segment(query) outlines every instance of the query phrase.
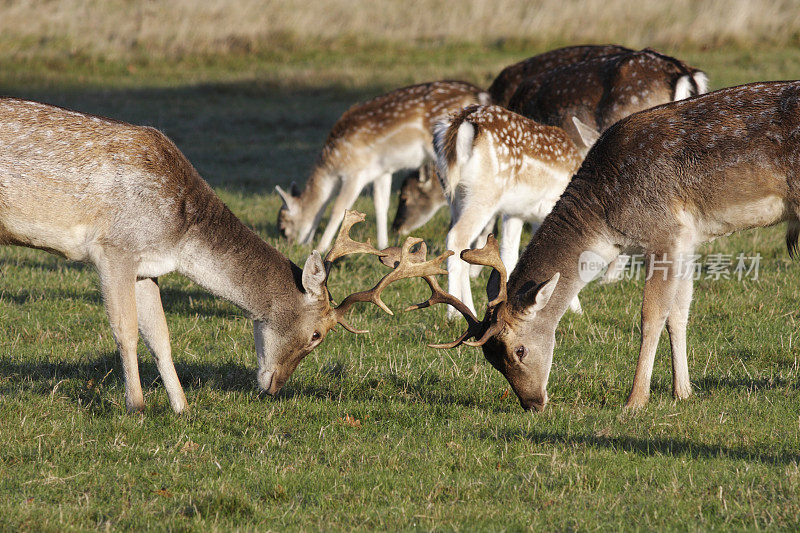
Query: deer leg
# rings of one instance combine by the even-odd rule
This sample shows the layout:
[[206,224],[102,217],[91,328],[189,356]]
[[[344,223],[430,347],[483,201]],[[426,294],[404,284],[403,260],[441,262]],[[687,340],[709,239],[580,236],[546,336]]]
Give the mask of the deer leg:
[[388,218],[388,213],[391,195],[391,189],[392,177],[391,173],[385,173],[375,180],[373,187],[373,197],[377,229],[377,244],[379,249],[385,249],[388,245],[388,234],[387,230]]
[[[471,248],[480,248],[484,246],[490,234],[495,231],[496,221],[496,217],[493,217],[485,226],[476,240],[471,244]],[[469,270],[470,274],[470,278],[474,279],[478,277],[483,268],[483,265],[470,265]]]
[[332,242],[344,216],[344,212],[352,207],[364,186],[363,180],[352,177],[347,180],[343,180],[339,193],[333,204],[329,221],[316,249],[322,252],[326,251],[330,246]]
[[693,288],[693,281],[690,276],[679,280],[674,302],[668,316],[666,325],[670,340],[672,355],[673,385],[673,396],[677,399],[687,399],[691,394],[692,390],[689,376],[687,356],[686,331],[688,322],[689,310],[692,298]]
[[128,258],[120,258],[113,261],[105,257],[95,263],[98,270],[105,307],[121,358],[125,390],[126,407],[130,413],[144,409],[144,402],[138,367],[137,347],[138,341],[137,316],[135,287],[136,279],[134,262]]
[[[474,314],[475,310],[472,298],[470,282],[467,268],[468,264],[460,259],[460,252],[468,248],[470,244],[477,238],[481,230],[492,218],[494,214],[481,206],[473,204],[462,210],[458,210],[458,218],[453,225],[447,235],[446,248],[456,253],[448,259],[447,269],[448,267],[449,289],[452,295],[459,297]],[[454,308],[448,307],[448,318],[452,319],[461,315]]]
[[503,215],[502,220],[502,232],[500,244],[500,256],[508,274],[512,272],[518,259],[521,238],[524,222],[521,218],[508,215]]
[[679,282],[675,275],[676,271],[675,258],[673,254],[664,254],[663,261],[660,257],[654,256],[659,263],[665,265],[663,269],[655,270],[652,261],[648,269],[648,278],[645,282],[641,321],[641,341],[639,357],[635,373],[632,389],[625,408],[632,409],[643,407],[649,399],[651,379],[657,345],[666,320],[672,308]]
[[171,407],[177,413],[184,411],[188,405],[173,363],[168,329],[162,305],[158,286],[155,280],[150,278],[137,281],[135,287],[139,331],[146,345],[153,355],[163,382],[167,392]]

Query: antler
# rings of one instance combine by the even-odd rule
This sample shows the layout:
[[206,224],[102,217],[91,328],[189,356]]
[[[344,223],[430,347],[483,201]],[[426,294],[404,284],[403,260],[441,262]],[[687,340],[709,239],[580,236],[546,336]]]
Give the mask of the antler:
[[[344,315],[355,302],[372,302],[392,316],[393,313],[380,298],[381,292],[390,284],[401,279],[427,276],[447,273],[441,267],[441,263],[453,253],[447,252],[432,260],[420,262],[420,258],[424,259],[425,249],[421,239],[408,236],[401,249],[399,260],[391,261],[396,265],[394,269],[381,279],[372,289],[351,294],[336,308],[337,314]],[[413,246],[422,243],[420,250],[413,254],[409,251]],[[384,257],[391,253],[383,251]]]
[[[502,305],[507,300],[506,277],[506,271],[499,255],[499,245],[493,235],[489,235],[486,245],[480,249],[463,250],[460,257],[468,263],[489,266],[495,269],[490,279],[490,284],[497,282],[497,294],[487,305],[487,311],[484,321],[479,321],[469,308],[460,300],[454,296],[442,290],[435,278],[431,275],[422,277],[428,284],[432,293],[430,298],[424,302],[409,306],[406,311],[425,308],[438,303],[450,304],[464,316],[468,324],[467,330],[457,339],[448,343],[436,344],[428,344],[433,348],[453,348],[461,344],[465,344],[469,346],[481,346],[502,329],[503,325],[502,321],[498,320]],[[478,341],[468,341],[467,339],[480,336]],[[448,256],[453,253],[449,251]]]
[[[500,257],[499,244],[493,234],[490,234],[485,245],[479,249],[473,249],[463,250],[460,255],[461,259],[468,263],[492,267],[497,272],[497,276],[493,272],[489,282],[499,281],[498,292],[486,305],[490,308],[494,308],[500,303],[507,300],[507,273],[504,265]],[[489,287],[487,285],[487,295],[489,291]],[[494,277],[500,278],[495,280]]]
[[364,243],[353,240],[349,234],[351,229],[354,224],[365,221],[365,214],[355,211],[346,210],[341,226],[333,245],[327,254],[325,258],[326,269],[329,270],[332,263],[337,259],[346,255],[357,253],[363,253],[381,256],[386,254],[378,250],[371,246],[369,238]]
[[[335,309],[337,322],[352,333],[366,333],[366,330],[356,330],[345,321],[344,317],[354,303],[361,302],[371,302],[390,315],[394,314],[381,298],[381,294],[386,287],[395,281],[402,279],[447,273],[440,264],[453,253],[449,252],[430,261],[425,261],[427,248],[420,238],[408,237],[399,252],[396,248],[380,251],[372,247],[369,242],[363,243],[351,239],[348,233],[354,224],[365,220],[365,215],[354,211],[346,211],[341,228],[332,248],[326,256],[325,261],[327,269],[337,258],[354,253],[366,253],[379,256],[383,263],[395,267],[371,289],[350,294]],[[420,248],[411,254],[411,247],[421,243]]]

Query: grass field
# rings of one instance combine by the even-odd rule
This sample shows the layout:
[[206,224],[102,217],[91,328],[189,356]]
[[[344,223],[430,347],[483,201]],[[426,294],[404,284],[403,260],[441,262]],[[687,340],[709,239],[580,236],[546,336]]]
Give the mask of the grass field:
[[[530,529],[797,529],[800,518],[800,374],[796,343],[800,270],[785,253],[782,227],[721,238],[703,252],[762,254],[759,280],[699,280],[689,329],[689,365],[697,395],[682,403],[672,401],[667,338],[662,338],[649,407],[633,415],[620,411],[632,379],[638,342],[641,281],[589,286],[582,294],[584,316],[567,315],[559,326],[548,410],[535,416],[522,411],[503,378],[472,347],[439,353],[424,343],[453,338],[463,325],[446,323],[443,308],[389,318],[370,306],[355,309],[352,323],[373,330],[368,336],[333,333],[300,366],[280,398],[272,400],[257,393],[252,329],[239,311],[176,274],[161,280],[177,368],[192,408],[186,416],[173,416],[150,354],[140,344],[141,368],[147,408],[142,415],[126,415],[118,360],[93,270],[40,252],[16,248],[0,249],[0,530],[168,529],[172,530],[361,529],[513,530]],[[542,49],[523,45],[362,46],[345,42],[331,47],[194,57],[101,59],[83,55],[0,56],[0,93],[31,98],[160,128],[172,138],[237,214],[297,263],[310,251],[279,239],[274,227],[279,203],[272,186],[295,180],[302,182],[331,124],[351,103],[403,83],[455,76],[484,84],[504,65]],[[715,87],[759,79],[797,78],[800,67],[800,49],[754,47],[681,50],[680,55],[708,71]],[[384,272],[365,257],[344,261],[332,274],[331,286],[336,297],[369,284]],[[404,282],[387,292],[386,301],[395,309],[424,298],[423,282]],[[439,253],[448,222],[442,213],[418,233]],[[371,200],[357,204],[372,219]]]

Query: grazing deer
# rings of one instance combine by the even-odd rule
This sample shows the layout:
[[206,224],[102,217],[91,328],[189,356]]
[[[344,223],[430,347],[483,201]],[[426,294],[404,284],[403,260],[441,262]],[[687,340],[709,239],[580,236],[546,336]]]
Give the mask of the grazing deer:
[[[499,106],[470,106],[435,128],[434,142],[439,170],[451,208],[451,226],[446,239],[446,248],[458,254],[476,240],[482,230],[497,216],[503,216],[501,257],[507,268],[513,268],[517,261],[523,224],[527,221],[537,224],[549,213],[582,161],[582,152],[560,128],[542,125]],[[449,292],[464,302],[471,311],[475,312],[466,264],[456,255],[448,259]],[[452,318],[457,316],[456,308],[450,307],[447,314]],[[580,302],[575,298],[573,310],[580,312]]]
[[547,402],[547,386],[555,342],[555,330],[568,305],[590,279],[580,268],[586,257],[611,262],[624,248],[637,247],[658,261],[650,263],[644,288],[639,358],[627,408],[638,408],[647,403],[655,354],[660,334],[665,324],[671,341],[674,397],[682,399],[692,394],[686,354],[686,330],[692,294],[691,256],[698,245],[736,231],[788,222],[786,241],[790,256],[796,255],[800,230],[800,81],[755,83],[721,90],[636,113],[611,126],[596,143],[558,201],[531,240],[507,282],[497,243],[492,236],[483,250],[465,250],[461,255],[465,261],[494,267],[486,290],[490,300],[482,322],[459,300],[431,284],[433,268],[426,279],[434,292],[429,301],[408,308],[417,309],[439,302],[455,306],[468,320],[468,329],[458,340],[435,347],[448,348],[463,344],[482,347],[486,359],[507,378],[524,408],[542,410]]
[[[596,57],[632,51],[624,47],[613,45],[586,45],[568,47],[550,51],[527,59],[505,68],[493,82],[488,91],[494,104],[505,106],[522,80],[556,68]],[[411,173],[404,180],[400,190],[399,205],[392,227],[394,231],[404,236],[428,222],[440,208],[448,204],[438,179],[428,179],[435,174],[435,165],[431,163],[420,168],[418,172]],[[484,243],[494,224],[490,224],[479,240]]]
[[397,210],[392,226],[392,231],[404,236],[427,223],[438,211],[442,207],[447,206],[448,202],[444,194],[439,178],[436,173],[435,164],[431,162],[412,172],[406,177],[401,185]]
[[633,52],[630,49],[616,45],[582,45],[566,47],[549,51],[526,59],[503,69],[492,83],[488,90],[494,104],[506,107],[521,82],[526,79],[536,77],[544,73],[558,68],[603,56],[608,56],[625,52]]
[[[583,140],[591,143],[610,125],[631,114],[658,105],[705,93],[708,88],[708,78],[704,72],[688,66],[680,60],[661,54],[650,49],[639,51],[629,51],[598,57],[579,63],[568,65],[528,78],[521,82],[508,104],[508,108],[540,123],[563,128],[577,144]],[[589,127],[581,130],[574,117]]]
[[383,248],[388,244],[387,221],[391,189],[391,177],[394,172],[405,169],[414,169],[433,159],[432,146],[432,127],[438,121],[468,105],[488,102],[489,95],[470,83],[456,81],[439,81],[401,88],[352,107],[342,115],[331,131],[304,190],[300,192],[293,183],[290,194],[279,188],[275,188],[285,203],[278,214],[278,228],[285,237],[309,245],[327,205],[339,188],[327,226],[316,248],[325,251],[330,245],[345,211],[351,207],[364,187],[372,183],[376,217],[378,247]]
[[153,354],[174,411],[181,412],[188,406],[172,361],[170,341],[156,278],[175,270],[187,276],[211,292],[236,304],[253,319],[259,386],[272,396],[278,392],[301,360],[319,344],[337,323],[354,332],[343,317],[356,301],[371,301],[388,312],[379,295],[389,282],[402,278],[391,273],[372,290],[349,295],[338,307],[332,307],[326,283],[332,262],[341,256],[358,252],[383,255],[366,243],[358,243],[348,238],[349,227],[364,217],[356,213],[346,216],[339,238],[324,261],[315,250],[300,269],[241,222],[215,194],[175,145],[157,130],[24,100],[3,97],[0,101],[0,245],[17,245],[41,249],[75,260],[93,264],[99,275],[104,303],[121,356],[127,409],[142,410],[143,398],[138,369],[137,348],[139,333]]

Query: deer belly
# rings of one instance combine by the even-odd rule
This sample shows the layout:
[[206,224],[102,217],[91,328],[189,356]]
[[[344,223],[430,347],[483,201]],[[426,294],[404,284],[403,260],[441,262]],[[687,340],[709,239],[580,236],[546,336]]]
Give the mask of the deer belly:
[[39,220],[34,217],[19,217],[3,216],[0,212],[0,244],[10,244],[45,250],[65,257],[71,260],[81,261],[88,259],[94,231],[89,225],[83,224],[57,225],[49,221]]
[[505,215],[517,217],[525,220],[541,222],[552,209],[558,199],[559,195],[561,191],[543,190],[537,187],[532,187],[523,185],[512,188],[504,193],[499,206],[498,212]]
[[397,131],[387,137],[377,146],[378,158],[377,165],[385,172],[394,172],[399,170],[419,168],[425,162],[427,155],[425,148],[427,138],[414,128],[410,128]]
[[749,202],[725,207],[707,215],[699,217],[698,233],[707,240],[745,229],[770,226],[786,220],[790,217],[790,208],[782,197],[774,196],[768,196]]

